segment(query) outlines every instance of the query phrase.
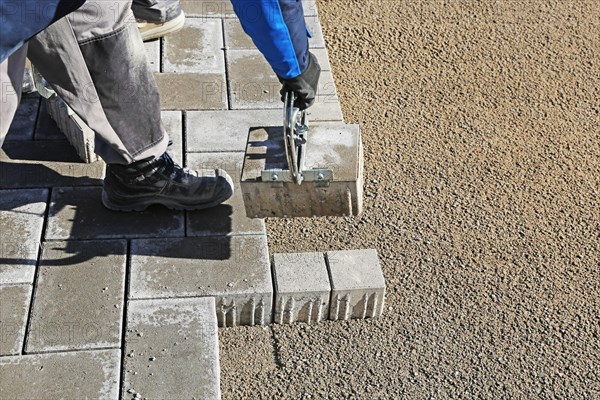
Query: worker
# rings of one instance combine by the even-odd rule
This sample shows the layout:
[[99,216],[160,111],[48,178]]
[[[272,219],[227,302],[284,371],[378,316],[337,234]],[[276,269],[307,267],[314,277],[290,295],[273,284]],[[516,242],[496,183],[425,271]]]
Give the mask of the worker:
[[[170,208],[191,210],[212,207],[222,203],[233,195],[233,182],[226,172],[218,168],[211,173],[202,176],[175,163],[166,151],[170,139],[161,122],[159,94],[131,8],[131,0],[117,0],[86,2],[82,0],[0,0],[0,79],[2,99],[0,103],[0,146],[6,135],[20,98],[25,54],[56,92],[95,133],[95,151],[107,164],[101,202],[109,209],[123,211],[141,211],[154,204],[161,204]],[[282,94],[292,90],[296,95],[296,106],[304,110],[313,104],[321,68],[309,50],[308,37],[301,0],[231,0],[244,29],[270,64],[282,83]]]

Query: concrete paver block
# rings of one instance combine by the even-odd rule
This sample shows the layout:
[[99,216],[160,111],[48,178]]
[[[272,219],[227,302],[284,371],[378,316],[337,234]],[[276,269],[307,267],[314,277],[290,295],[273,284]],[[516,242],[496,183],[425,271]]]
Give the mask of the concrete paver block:
[[183,147],[183,134],[182,113],[179,111],[161,111],[161,119],[166,131],[168,134],[172,143],[168,148],[168,151],[178,163],[182,164],[184,152]]
[[318,122],[343,122],[344,119],[339,100],[338,95],[327,95],[323,96],[316,96],[315,102],[307,111],[309,123]]
[[181,0],[181,6],[183,10],[188,18],[198,17],[209,18],[234,18],[235,14],[231,0]]
[[145,240],[133,240],[131,247],[131,264],[130,295],[132,299],[137,299],[210,296],[215,298],[219,326],[256,325],[264,325],[271,322],[273,288],[269,264],[266,236],[235,236],[233,237],[221,237]]
[[331,289],[328,272],[323,253],[288,253],[284,254],[273,254],[273,272],[276,296],[275,301],[274,322],[282,324],[290,324],[296,322],[317,322],[328,319],[330,294]]
[[327,168],[333,171],[333,180],[327,184],[317,182],[304,182],[300,185],[290,182],[263,182],[261,176],[263,170],[288,170],[281,127],[255,128],[250,131],[241,183],[247,215],[254,218],[277,217],[298,217],[359,215],[362,211],[363,173],[363,157],[360,130],[358,125],[327,125],[312,125],[308,135],[308,142],[306,148],[305,170]]
[[[181,5],[187,17],[220,18],[235,18],[236,16],[232,4],[230,0],[181,0]],[[315,0],[303,0],[304,16],[313,16],[317,15],[317,8]],[[255,12],[253,6],[249,5],[249,12]]]
[[125,278],[125,267],[127,247],[126,241],[78,241],[76,242],[46,242],[43,250],[34,297],[28,337],[26,339],[26,349],[27,353],[120,347]]
[[163,72],[175,72],[179,73],[188,72],[192,72],[197,74],[214,73],[219,73],[223,71],[225,66],[224,58],[222,24],[220,20],[210,19],[187,18],[184,27],[175,35],[167,35],[164,39]]
[[28,141],[33,139],[34,133],[40,102],[40,96],[36,93],[23,95],[21,100],[4,141]]
[[31,285],[9,285],[5,286],[0,286],[0,356],[13,355],[20,354],[23,344],[31,295]]
[[344,251],[327,252],[326,257],[331,279],[332,291],[329,318],[333,320],[362,319],[380,316],[383,310],[385,293],[385,280],[380,265],[377,250],[350,250]]
[[318,61],[322,71],[332,71],[331,67],[328,54],[328,50],[324,48],[311,48],[310,51],[314,54]]
[[187,113],[187,129],[186,144],[188,152],[245,152],[247,143],[249,127],[264,125],[266,126],[282,124],[282,110],[239,110],[217,111],[191,111]]
[[205,74],[187,73],[161,73],[155,74],[156,81],[161,95],[161,109],[166,110],[216,110],[227,109],[227,90],[225,80],[225,70],[220,73],[209,73]]
[[318,14],[318,10],[317,5],[315,0],[302,0],[304,13],[305,17],[310,17],[319,15]]
[[46,233],[46,239],[57,240],[115,239],[149,237],[184,237],[184,213],[180,211],[169,210],[161,206],[153,206],[142,212],[130,213],[117,212],[106,209],[101,202],[101,187],[59,187],[53,189]]
[[252,219],[247,217],[239,184],[244,156],[243,152],[237,153],[200,153],[188,154],[187,163],[188,167],[197,171],[201,174],[211,171],[216,167],[226,170],[234,182],[234,195],[226,202],[216,207],[205,210],[193,211],[186,213],[187,219],[187,236],[222,236],[266,234],[265,222],[260,219]]
[[153,41],[144,42],[144,45],[146,52],[151,71],[154,72],[160,72],[161,63],[161,59],[160,40],[151,40]]
[[55,186],[70,186],[101,185],[106,165],[101,161],[88,164],[82,163],[74,148],[66,141],[34,141],[32,142],[15,142],[5,143],[0,151],[0,188],[35,188]]
[[48,193],[45,189],[22,190],[0,190],[0,226],[2,230],[0,237],[0,284],[15,283],[32,283],[40,246]]
[[5,399],[92,399],[113,400],[118,398],[121,350],[101,350],[31,355],[0,358],[0,395]]
[[47,105],[47,102],[44,98],[41,103],[36,124],[34,135],[34,140],[59,140],[66,141],[66,136],[61,132],[59,127],[50,115]]
[[[278,79],[268,63],[258,50],[232,50],[227,52],[227,57],[230,85],[231,109],[259,109],[282,108],[280,91],[281,85]],[[318,96],[336,96],[336,90],[333,76],[331,71],[322,71],[317,92]]]
[[218,331],[214,298],[194,298],[187,299],[147,300],[129,302],[124,365],[124,381],[122,398],[133,398],[138,392],[140,398],[166,399],[220,399],[220,380]]
[[[256,49],[256,47],[249,36],[244,32],[238,19],[229,19],[224,21],[225,39],[225,44],[228,50],[241,50]],[[318,17],[314,16],[307,16],[305,17],[307,27],[312,36],[309,40],[310,49],[325,48],[323,36]]]
[[56,122],[60,129],[64,134],[67,139],[75,149],[81,160],[87,163],[91,163],[100,160],[99,156],[94,152],[95,144],[95,133],[80,116],[75,113],[59,96],[53,96],[45,101],[49,113]]

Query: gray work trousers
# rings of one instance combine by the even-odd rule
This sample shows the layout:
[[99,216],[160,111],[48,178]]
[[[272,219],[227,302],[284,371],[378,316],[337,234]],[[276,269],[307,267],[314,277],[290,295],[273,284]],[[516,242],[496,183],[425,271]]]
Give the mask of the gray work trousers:
[[[159,156],[166,150],[169,139],[161,123],[159,94],[136,23],[131,11],[131,0],[99,0],[85,3],[80,9],[57,21],[28,42],[28,57],[57,93],[96,133],[95,150],[105,162],[126,164],[146,158]],[[7,121],[11,120],[19,100],[20,86],[16,81],[20,74],[22,83],[24,48],[3,61],[1,69],[2,96],[6,102],[0,110],[2,120],[0,135],[0,145],[8,131]],[[14,93],[5,95],[5,88]]]

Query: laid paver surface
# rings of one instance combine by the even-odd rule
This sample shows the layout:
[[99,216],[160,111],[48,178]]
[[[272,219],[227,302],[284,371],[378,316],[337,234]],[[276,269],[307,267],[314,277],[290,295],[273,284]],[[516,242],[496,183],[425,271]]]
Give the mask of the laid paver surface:
[[25,94],[22,98],[6,137],[4,141],[29,141],[33,139],[40,103],[40,98],[35,94]]
[[107,239],[149,237],[176,237],[184,235],[184,212],[169,210],[163,207],[151,207],[144,212],[134,213],[116,213],[105,208],[101,203],[101,187],[55,187],[51,199],[46,238],[51,240],[84,239]]
[[[0,155],[0,221],[2,225],[0,264],[1,398],[169,398],[219,399],[220,393],[217,327],[270,324],[273,318],[274,288],[264,220],[247,217],[240,182],[249,132],[256,126],[282,126],[280,82],[236,21],[230,1],[182,0],[187,19],[181,32],[144,44],[148,60],[161,92],[162,123],[172,142],[168,151],[179,164],[202,172],[217,167],[227,170],[235,182],[235,195],[224,204],[211,210],[184,212],[155,207],[139,213],[120,213],[106,210],[100,202],[105,163],[84,164],[48,114],[46,104],[37,94],[25,95]],[[307,24],[314,38],[309,39],[323,71],[315,104],[309,112],[310,122],[341,124],[343,117],[314,1],[304,1]],[[327,314],[329,283],[322,279],[321,305],[313,305],[315,312],[302,312],[287,321],[320,320]],[[300,290],[299,303],[311,296],[310,291]],[[254,5],[241,2],[244,12],[252,12]]]
[[82,163],[75,150],[66,141],[48,140],[38,141],[21,141],[4,143],[0,152],[0,188],[44,188],[52,186],[78,186],[101,185],[105,170],[105,164],[100,161],[89,164]]

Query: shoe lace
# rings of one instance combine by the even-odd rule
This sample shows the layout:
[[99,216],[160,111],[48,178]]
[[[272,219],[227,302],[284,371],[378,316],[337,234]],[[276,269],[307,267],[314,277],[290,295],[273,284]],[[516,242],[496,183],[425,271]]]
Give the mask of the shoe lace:
[[166,152],[159,158],[163,163],[163,168],[164,173],[168,175],[171,179],[184,177],[182,176],[186,175],[191,174],[191,171],[185,168],[183,168],[173,160],[169,154]]

